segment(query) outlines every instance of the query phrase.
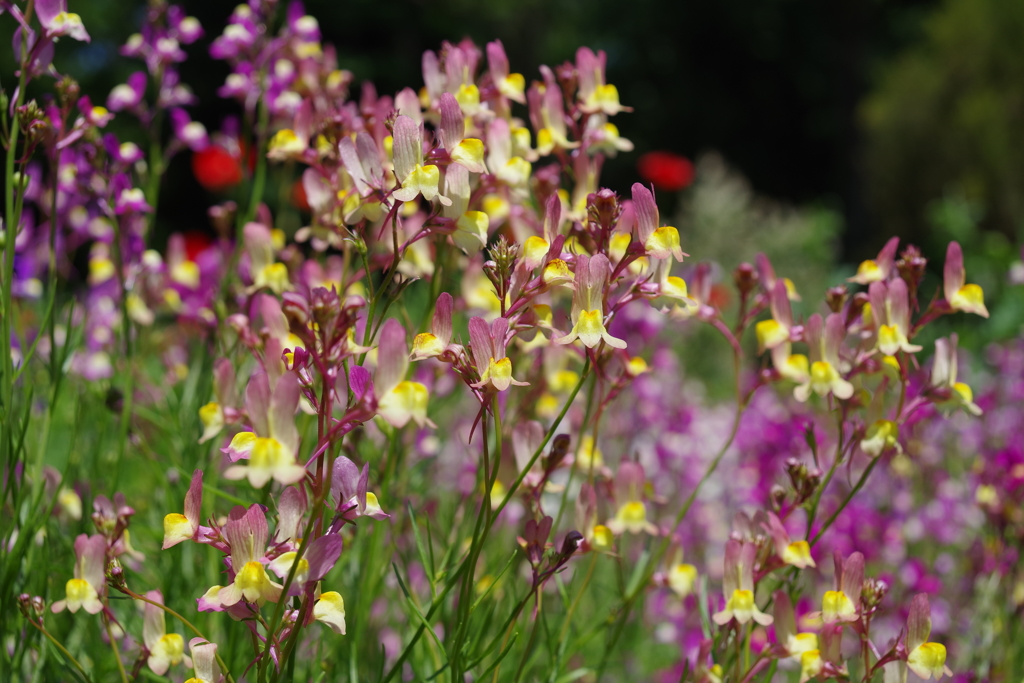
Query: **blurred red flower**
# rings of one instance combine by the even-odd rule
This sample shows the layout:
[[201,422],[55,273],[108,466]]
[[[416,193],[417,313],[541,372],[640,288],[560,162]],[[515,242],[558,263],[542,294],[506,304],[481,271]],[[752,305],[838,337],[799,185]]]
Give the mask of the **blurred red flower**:
[[304,212],[310,212],[311,208],[309,204],[301,177],[293,183],[291,190],[290,197],[292,205]]
[[236,185],[242,180],[242,170],[238,159],[222,147],[211,145],[200,151],[192,154],[192,170],[198,182],[206,189],[212,191],[223,191]]
[[690,185],[694,178],[695,170],[691,161],[685,157],[668,151],[652,151],[641,156],[637,163],[638,172],[645,181],[653,183],[656,189],[672,192],[680,190]]
[[209,247],[212,243],[211,237],[205,233],[195,230],[191,230],[184,233],[184,243],[187,261],[196,261],[199,255]]

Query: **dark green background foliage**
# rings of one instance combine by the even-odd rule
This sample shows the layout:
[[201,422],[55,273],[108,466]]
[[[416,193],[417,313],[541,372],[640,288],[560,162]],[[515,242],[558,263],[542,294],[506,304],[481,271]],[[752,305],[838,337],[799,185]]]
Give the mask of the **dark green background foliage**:
[[[514,68],[530,79],[538,77],[537,66],[571,60],[580,44],[609,52],[609,81],[619,86],[623,102],[637,109],[616,119],[622,133],[636,143],[637,151],[606,167],[605,183],[621,189],[635,179],[635,156],[650,149],[667,149],[691,156],[714,149],[750,178],[756,191],[794,202],[825,201],[842,211],[850,228],[848,243],[851,247],[874,232],[861,191],[857,108],[880,64],[918,37],[921,20],[935,0],[868,1],[864,0],[724,0],[708,2],[661,0],[418,0],[309,0],[305,9],[318,18],[326,40],[337,45],[341,67],[352,70],[358,82],[372,79],[383,93],[422,83],[419,68],[421,52],[468,35],[481,45],[498,37],[504,42]],[[71,9],[82,15],[94,39],[90,46],[62,42],[56,62],[80,79],[86,92],[106,93],[139,66],[119,57],[117,47],[138,25],[144,12],[143,3],[126,0],[71,0]],[[220,31],[235,2],[184,0],[187,11],[200,19],[208,35],[188,50],[192,58],[183,66],[183,77],[202,99],[197,116],[213,129],[233,105],[215,97],[228,69],[201,54]],[[182,172],[179,192],[200,191]],[[10,54],[4,49],[2,74],[12,73]],[[3,46],[12,28],[4,21]],[[189,215],[198,220],[201,206]]]
[[[803,241],[817,245],[837,234],[838,258],[850,265],[873,255],[893,233],[920,245],[932,261],[932,276],[939,278],[946,240],[960,239],[969,257],[968,267],[992,298],[999,296],[1009,264],[1017,257],[1024,214],[1024,4],[1016,0],[831,0],[721,0],[714,2],[659,0],[391,0],[309,0],[305,10],[318,18],[325,40],[336,45],[340,66],[354,72],[355,88],[368,79],[384,94],[421,84],[420,59],[424,50],[438,48],[442,41],[470,37],[480,45],[497,38],[503,40],[514,70],[533,80],[540,64],[556,65],[571,59],[582,44],[608,52],[608,79],[619,87],[622,101],[637,110],[615,118],[622,134],[635,142],[636,150],[604,165],[603,183],[622,192],[637,179],[635,160],[645,151],[664,148],[696,159],[710,150],[719,153],[729,167],[749,179],[754,194],[839,216],[824,223],[829,234]],[[81,14],[94,40],[89,45],[61,41],[56,62],[99,100],[142,64],[118,56],[117,48],[141,23],[145,4],[126,0],[71,0],[71,9]],[[213,131],[237,106],[216,96],[229,68],[206,55],[210,41],[220,33],[235,2],[184,0],[184,7],[202,21],[207,36],[191,47],[181,75],[202,101],[193,113]],[[185,153],[172,162],[160,209],[158,234],[207,226],[206,208],[213,199],[192,178]],[[692,189],[680,197],[660,193],[663,216],[685,215],[697,200]],[[1000,336],[1015,334],[1019,300],[993,333]],[[126,138],[141,137],[125,116],[114,127]],[[14,71],[9,50],[0,50],[0,75]],[[806,255],[827,271],[832,259],[813,249]],[[12,22],[4,19],[0,45],[9,45]],[[729,225],[705,221],[707,229],[729,231]]]

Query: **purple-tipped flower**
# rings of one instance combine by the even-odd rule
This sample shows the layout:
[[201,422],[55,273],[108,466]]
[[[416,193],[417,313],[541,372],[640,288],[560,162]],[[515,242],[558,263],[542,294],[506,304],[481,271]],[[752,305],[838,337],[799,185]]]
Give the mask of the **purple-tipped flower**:
[[807,380],[794,389],[794,397],[802,403],[808,399],[812,391],[820,396],[832,395],[839,399],[848,399],[853,395],[854,389],[853,385],[842,377],[839,352],[846,334],[845,324],[842,315],[833,313],[824,322],[819,314],[811,315],[805,326],[805,338],[809,348],[810,370]]
[[404,427],[411,419],[421,428],[429,422],[426,415],[429,395],[426,387],[421,383],[405,380],[409,362],[409,353],[405,338],[405,330],[397,320],[389,319],[381,328],[376,371],[374,381],[374,387],[379,397],[378,404],[378,414],[396,428]]
[[440,174],[438,167],[430,164],[424,166],[421,127],[408,117],[400,115],[395,121],[393,141],[394,173],[402,188],[395,191],[392,196],[399,201],[408,202],[421,195],[428,202],[436,198],[444,205],[450,204],[451,200],[441,195],[439,190]]
[[[192,668],[192,660],[184,654],[185,644],[183,637],[176,633],[166,633],[165,612],[159,607],[149,603],[145,603],[144,611],[143,642],[148,653],[147,664],[153,672],[159,676],[163,676],[171,666],[183,662],[186,668]],[[162,593],[158,590],[153,590],[146,593],[145,597],[154,602],[164,604]]]
[[231,566],[235,579],[226,587],[214,586],[200,600],[199,609],[222,611],[243,601],[262,605],[267,601],[276,602],[281,598],[282,586],[271,581],[264,565],[268,530],[263,507],[255,503],[247,510],[239,506],[233,509],[224,528],[224,534],[230,549]]
[[107,109],[115,112],[132,109],[138,106],[141,102],[145,92],[147,80],[146,72],[138,71],[130,75],[126,83],[116,86],[111,92],[107,100]]
[[368,490],[369,466],[367,462],[361,470],[350,460],[344,456],[339,456],[335,462],[332,475],[331,492],[336,504],[336,508],[345,520],[351,521],[360,516],[366,516],[379,521],[390,517],[383,511],[375,494]]
[[411,359],[415,361],[442,355],[448,350],[452,336],[452,313],[454,302],[453,297],[446,292],[440,294],[435,305],[434,314],[432,319],[431,332],[418,334],[414,339]]
[[635,224],[639,241],[643,243],[648,254],[657,259],[664,259],[672,257],[681,262],[686,255],[681,249],[679,235],[675,227],[669,226],[660,226],[660,216],[652,191],[640,183],[635,183],[632,188],[633,209],[635,214]]
[[892,271],[899,242],[899,237],[892,237],[884,246],[875,259],[863,261],[859,266],[856,275],[847,281],[865,285],[872,283],[886,280]]
[[505,391],[510,385],[523,386],[529,385],[513,378],[511,361],[506,354],[506,339],[508,332],[508,320],[502,317],[495,319],[490,326],[481,317],[472,317],[468,324],[473,357],[481,380],[471,385],[475,388],[484,388],[490,385],[495,391]]
[[928,641],[931,630],[930,606],[927,595],[922,593],[913,598],[908,616],[906,641],[907,665],[915,673],[927,681],[933,677],[938,681],[943,675],[952,676],[953,672],[946,665],[946,648],[941,644]]
[[984,294],[982,288],[975,284],[966,284],[966,275],[964,266],[962,249],[958,243],[953,241],[948,246],[944,271],[943,291],[947,303],[952,310],[978,314],[985,318],[989,318],[989,313],[984,303]]
[[171,110],[170,114],[175,136],[180,142],[193,151],[201,151],[209,145],[209,138],[206,129],[203,124],[192,120],[184,109],[176,108]]
[[844,562],[837,550],[835,557],[835,590],[826,591],[823,597],[821,617],[824,624],[830,624],[838,621],[847,622],[854,622],[860,619],[858,609],[864,576],[864,555],[858,552],[852,553]]
[[202,541],[212,531],[209,527],[200,526],[202,497],[202,486],[203,470],[196,469],[193,474],[189,489],[184,500],[184,514],[176,513],[168,513],[164,519],[164,538],[162,548],[165,550],[186,540]]
[[66,36],[78,41],[89,42],[91,39],[82,22],[81,17],[77,14],[67,12],[67,0],[37,0],[35,7],[40,23],[45,30],[47,38],[56,38]]
[[606,256],[599,254],[591,258],[581,254],[576,257],[575,286],[571,315],[573,326],[568,335],[552,340],[557,344],[567,344],[579,339],[588,348],[595,348],[602,340],[610,346],[620,349],[626,348],[626,342],[610,335],[605,326],[604,313],[604,289],[610,274],[610,265]]
[[299,444],[299,437],[294,418],[300,396],[300,388],[296,376],[288,372],[281,376],[271,391],[269,375],[260,372],[250,380],[246,397],[247,411],[253,426],[254,432],[241,432],[234,437],[226,452],[235,460],[247,458],[247,465],[233,465],[223,472],[226,479],[247,479],[254,488],[261,488],[272,479],[282,484],[291,484],[300,481],[306,474],[305,468],[295,460]]
[[756,607],[753,578],[753,565],[757,549],[756,545],[732,539],[726,545],[723,580],[723,593],[727,599],[725,608],[711,617],[720,627],[735,619],[738,624],[745,624],[752,619],[759,624],[766,626],[773,623],[773,617],[763,613]]
[[899,351],[914,353],[921,350],[921,346],[910,344],[908,336],[911,332],[909,294],[906,282],[901,278],[897,277],[887,284],[881,281],[870,283],[869,294],[872,320],[875,326],[877,337],[877,349],[887,356],[893,356]]
[[91,535],[82,534],[77,537],[74,545],[76,559],[73,578],[66,582],[66,599],[53,603],[51,610],[57,614],[67,608],[72,614],[82,609],[91,614],[97,614],[105,608],[102,599],[106,594],[107,590],[104,574],[106,562],[107,544],[106,538],[101,534]]

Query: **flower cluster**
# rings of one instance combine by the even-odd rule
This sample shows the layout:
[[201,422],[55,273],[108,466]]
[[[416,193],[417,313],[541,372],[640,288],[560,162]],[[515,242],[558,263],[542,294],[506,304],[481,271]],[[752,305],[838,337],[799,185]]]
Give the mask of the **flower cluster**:
[[[678,229],[663,219],[653,187],[636,182],[625,195],[600,185],[605,160],[634,148],[611,120],[629,111],[608,79],[606,54],[581,47],[573,60],[528,77],[512,71],[502,43],[446,43],[422,57],[423,87],[384,95],[368,84],[351,99],[352,79],[301,4],[254,0],[236,7],[209,52],[232,69],[219,94],[237,104],[246,126],[228,118],[214,135],[184,110],[196,101],[177,70],[203,29],[179,7],[156,2],[121,52],[146,64],[97,107],[51,65],[53,40],[89,38],[80,18],[50,0],[35,3],[36,24],[12,2],[0,3],[22,26],[14,40],[23,86],[3,121],[17,163],[10,179],[4,272],[4,415],[26,414],[21,431],[44,455],[66,370],[107,392],[99,434],[117,434],[112,457],[105,436],[95,438],[96,464],[127,473],[152,465],[161,487],[138,516],[119,492],[112,501],[73,479],[81,454],[69,458],[69,475],[29,467],[9,438],[4,506],[19,525],[9,547],[23,551],[47,523],[75,535],[85,495],[93,500],[95,533],[77,535],[62,598],[50,610],[98,615],[123,680],[126,651],[160,677],[176,665],[194,669],[193,681],[274,680],[347,671],[352,678],[498,678],[510,652],[520,659],[513,677],[594,678],[653,640],[677,645],[667,676],[698,681],[749,681],[770,667],[798,670],[801,681],[885,674],[887,680],[947,675],[946,648],[930,639],[935,579],[905,529],[943,527],[942,543],[954,548],[980,523],[938,458],[927,458],[928,433],[994,412],[959,375],[958,336],[940,337],[928,361],[922,332],[939,317],[961,313],[989,316],[980,286],[968,284],[960,246],[949,244],[940,292],[926,304],[927,259],[895,238],[820,302],[806,302],[764,254],[734,269],[731,306],[717,264],[690,262]],[[161,176],[177,154],[189,154],[198,182],[215,195],[210,232],[173,233],[164,247],[152,239]],[[734,358],[736,405],[702,405],[683,377],[676,350],[700,326],[719,336]],[[994,527],[1020,530],[1018,488],[999,474],[1021,468],[1009,418],[1000,423],[997,465],[980,464],[975,496]],[[692,168],[665,156],[646,158],[644,173],[660,188],[680,189],[692,181]],[[264,202],[271,164],[305,223],[296,231]],[[149,152],[102,131],[114,116],[129,115],[149,137]],[[40,595],[18,600],[29,623],[57,644]],[[986,549],[984,560],[1015,576],[1016,547],[1003,538]],[[23,101],[26,81],[58,76],[57,96],[41,105]],[[76,274],[75,250],[89,251],[85,285],[64,305],[55,293]],[[162,514],[162,553],[141,554],[129,543],[129,521],[144,519],[143,538],[156,547]],[[21,372],[51,387],[50,402],[38,409]],[[188,644],[164,622],[169,614],[197,636]],[[141,605],[141,621],[113,600],[115,591]],[[835,558],[831,587],[817,579],[829,553]],[[947,605],[936,601],[941,633],[950,634]],[[544,663],[536,656],[540,631],[550,640]],[[137,592],[130,586],[163,578],[162,588]],[[1009,349],[1003,365],[1020,366],[1019,349]],[[42,438],[27,428],[43,412]]]

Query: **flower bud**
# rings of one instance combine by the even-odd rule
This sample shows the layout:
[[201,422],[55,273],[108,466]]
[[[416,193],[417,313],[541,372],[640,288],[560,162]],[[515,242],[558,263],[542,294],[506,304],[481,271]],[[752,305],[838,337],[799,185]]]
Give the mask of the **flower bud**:
[[587,198],[587,204],[588,224],[592,224],[606,233],[611,233],[621,214],[621,206],[617,194],[608,188],[601,188],[598,192],[589,194]]
[[560,434],[554,437],[550,451],[545,461],[545,470],[549,473],[555,470],[561,463],[564,459],[569,449],[571,438],[566,434]]
[[294,292],[285,292],[282,296],[282,304],[281,309],[285,317],[288,321],[291,331],[299,336],[308,331],[308,325],[311,313],[309,304],[304,297]]
[[861,601],[866,609],[871,609],[876,607],[881,603],[889,589],[888,583],[879,579],[869,578],[864,581],[861,596]]
[[788,494],[784,487],[777,484],[772,486],[769,495],[770,502],[774,511],[779,512],[786,501]]
[[917,288],[924,276],[927,265],[927,260],[916,246],[912,245],[908,245],[903,251],[899,260],[896,261],[896,265],[901,277],[905,280],[912,295],[916,292]]
[[26,619],[31,619],[31,596],[26,593],[18,594],[18,605],[21,613]]
[[742,296],[747,296],[757,285],[759,281],[759,277],[757,271],[751,264],[745,262],[737,266],[733,273],[733,279],[736,286]]
[[830,309],[835,313],[839,313],[842,309],[848,297],[848,291],[846,285],[833,286],[826,291],[826,302]]
[[108,584],[117,589],[121,589],[127,586],[123,567],[117,558],[112,558],[109,562],[106,573],[106,577]]

